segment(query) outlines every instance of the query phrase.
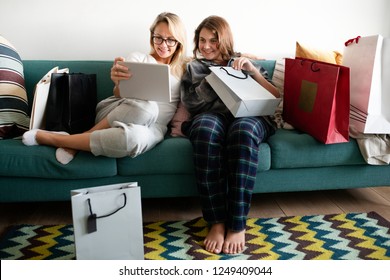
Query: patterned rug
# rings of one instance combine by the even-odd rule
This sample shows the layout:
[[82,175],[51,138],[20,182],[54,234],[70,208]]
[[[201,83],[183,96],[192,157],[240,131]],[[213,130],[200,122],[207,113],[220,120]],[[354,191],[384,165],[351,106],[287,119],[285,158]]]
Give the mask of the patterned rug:
[[[260,259],[267,260],[346,259],[350,260],[365,259],[390,259],[390,222],[374,212],[327,215],[299,216],[292,217],[249,219],[246,233],[247,247],[243,254],[233,255],[217,255],[209,253],[203,249],[202,242],[208,230],[205,222],[201,217],[190,221],[162,222],[144,223],[144,248],[146,260],[217,259]],[[72,225],[37,226],[29,225],[21,225],[10,228],[0,241],[0,259],[75,259],[73,229]]]

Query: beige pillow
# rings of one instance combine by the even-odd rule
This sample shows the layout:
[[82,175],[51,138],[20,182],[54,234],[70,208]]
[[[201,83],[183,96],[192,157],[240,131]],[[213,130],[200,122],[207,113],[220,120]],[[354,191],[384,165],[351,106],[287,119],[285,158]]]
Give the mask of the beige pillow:
[[325,62],[330,63],[341,65],[342,61],[342,55],[340,52],[336,51],[328,51],[316,48],[311,47],[306,45],[303,45],[298,42],[296,42],[296,52],[295,56],[300,58],[304,58],[316,60]]

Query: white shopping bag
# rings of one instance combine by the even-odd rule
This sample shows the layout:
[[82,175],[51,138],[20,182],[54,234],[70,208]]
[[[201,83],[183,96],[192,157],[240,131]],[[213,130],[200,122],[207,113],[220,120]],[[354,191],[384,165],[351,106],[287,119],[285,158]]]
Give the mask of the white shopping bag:
[[390,133],[390,84],[389,80],[390,64],[390,43],[388,38],[384,38],[380,35],[374,35],[376,36],[359,37],[349,40],[345,43],[345,47],[343,55],[343,65],[350,68],[350,100],[351,104],[350,125],[351,129],[357,132],[371,134],[386,134]]
[[277,98],[259,84],[249,75],[244,74],[242,71],[238,71],[230,67],[216,67],[214,66],[209,68],[212,72],[206,78],[209,83],[227,107],[235,117],[259,116],[272,115],[275,113],[276,108],[280,102],[280,98]]
[[143,229],[140,188],[137,183],[128,183],[118,184],[75,190],[71,190],[71,197],[73,222],[76,254],[76,259],[99,260],[140,260],[144,259]]
[[51,76],[52,73],[69,73],[69,68],[59,69],[59,67],[55,67],[46,74],[42,78],[37,84],[35,88],[34,97],[30,121],[30,129],[45,129],[45,119],[46,105],[50,86]]

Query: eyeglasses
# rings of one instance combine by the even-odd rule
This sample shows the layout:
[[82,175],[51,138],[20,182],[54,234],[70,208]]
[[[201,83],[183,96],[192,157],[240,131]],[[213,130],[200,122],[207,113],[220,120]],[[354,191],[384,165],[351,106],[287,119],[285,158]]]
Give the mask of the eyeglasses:
[[163,38],[159,36],[153,36],[152,38],[154,43],[158,45],[161,45],[164,41],[168,47],[174,47],[178,42],[177,40],[169,38]]

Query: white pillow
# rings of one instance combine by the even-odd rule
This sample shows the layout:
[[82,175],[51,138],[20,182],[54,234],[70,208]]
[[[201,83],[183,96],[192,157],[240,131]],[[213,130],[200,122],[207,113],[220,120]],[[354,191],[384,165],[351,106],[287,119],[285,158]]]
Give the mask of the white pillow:
[[274,120],[276,123],[278,128],[290,129],[294,128],[283,120],[283,104],[284,88],[285,66],[285,59],[283,58],[281,59],[277,59],[276,62],[274,71],[272,79],[272,81],[280,93],[281,101],[279,105],[276,109],[274,116]]

